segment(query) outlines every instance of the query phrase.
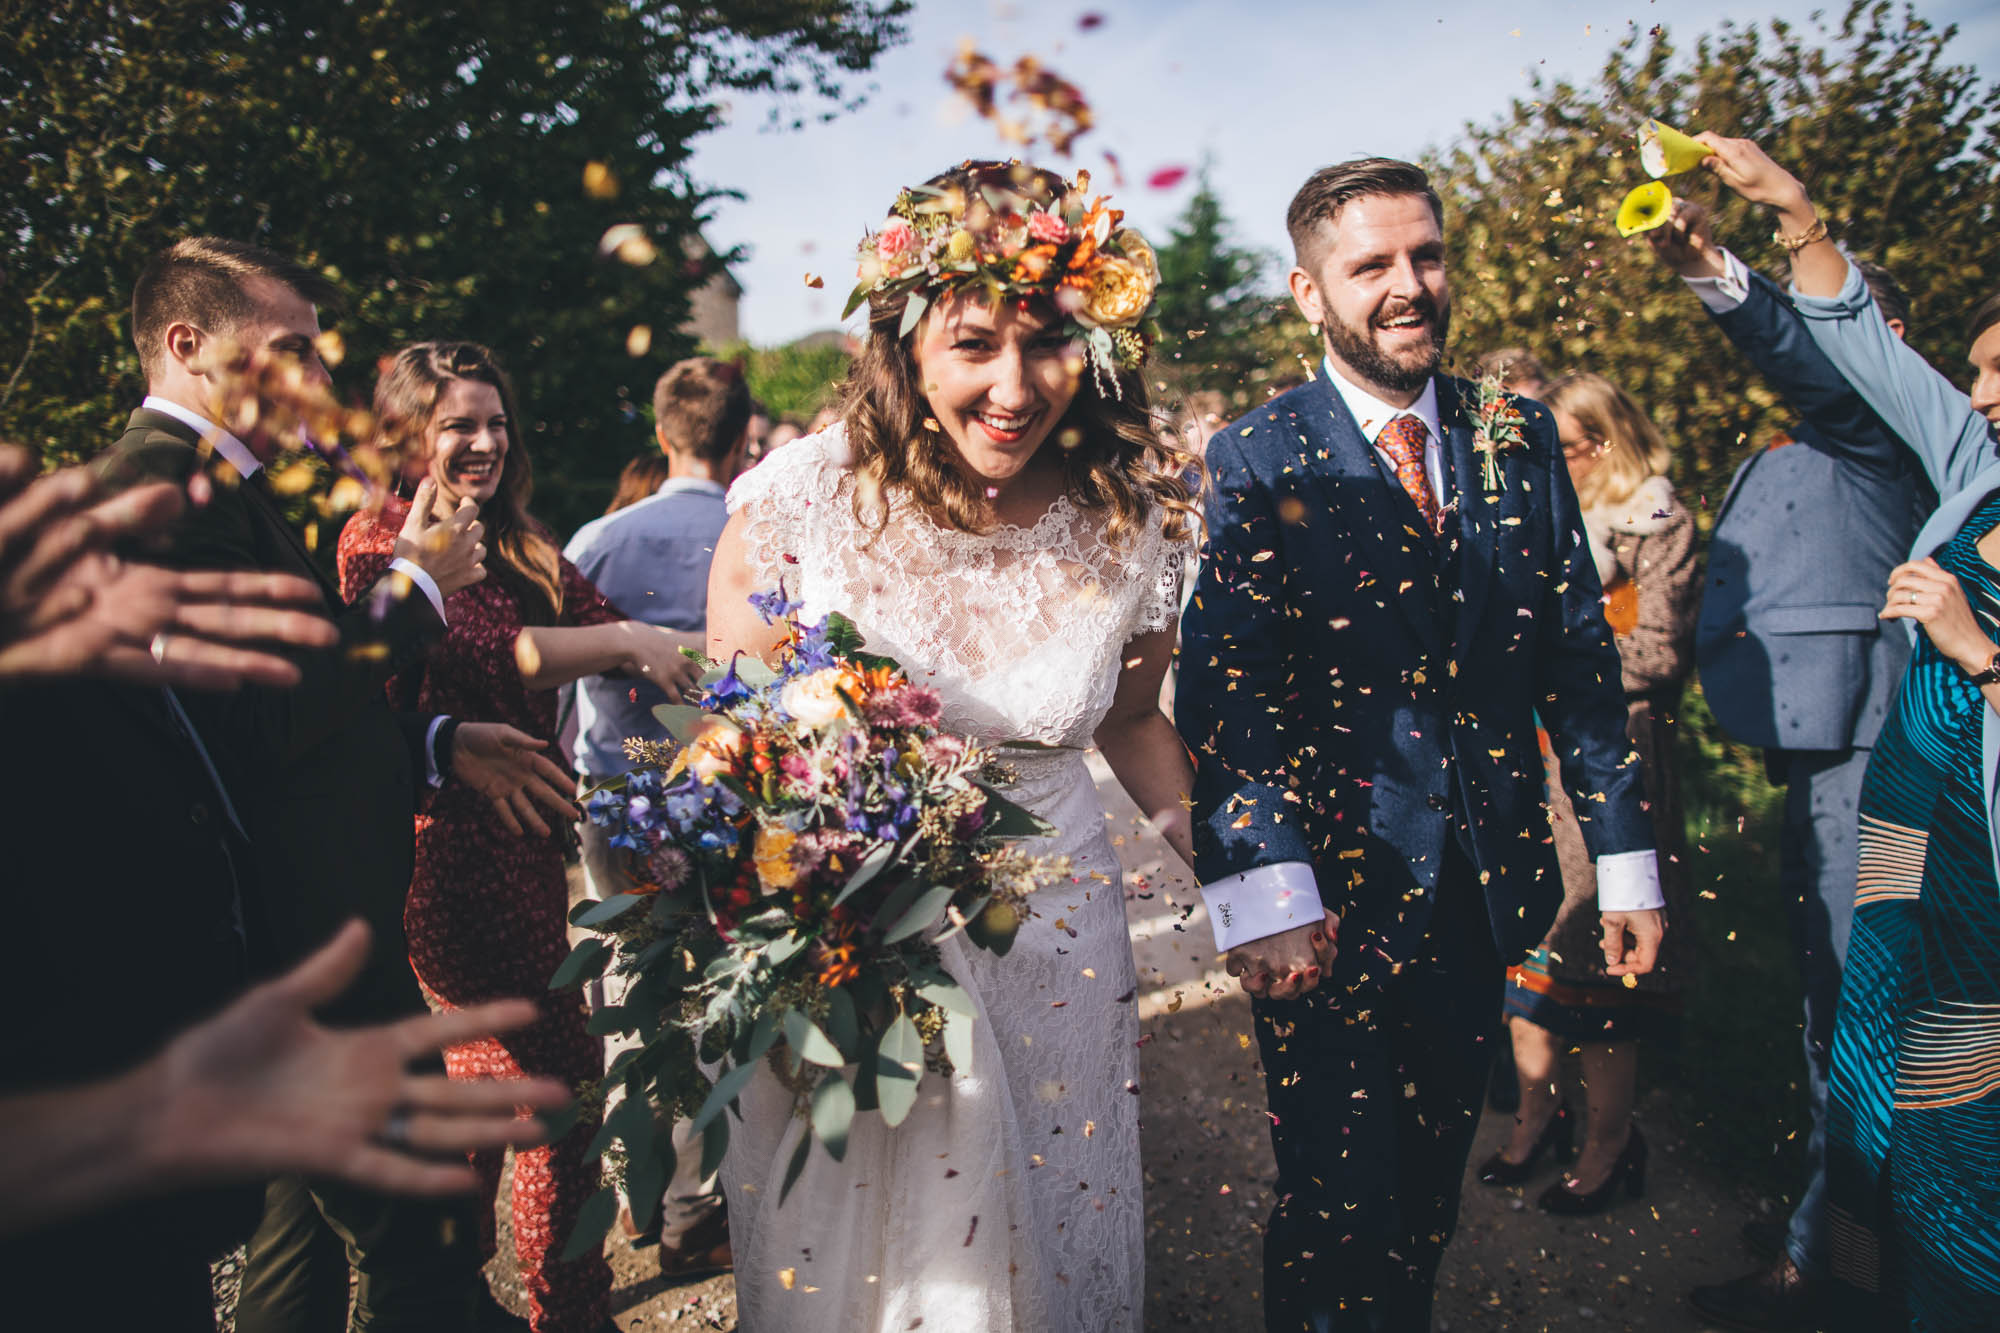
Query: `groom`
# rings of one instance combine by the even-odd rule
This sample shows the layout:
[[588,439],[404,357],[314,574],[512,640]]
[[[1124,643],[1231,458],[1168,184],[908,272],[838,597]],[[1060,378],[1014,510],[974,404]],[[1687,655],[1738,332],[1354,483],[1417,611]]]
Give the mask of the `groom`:
[[1663,927],[1652,834],[1625,728],[1619,659],[1599,606],[1601,592],[1551,418],[1540,405],[1513,397],[1514,427],[1479,432],[1475,385],[1437,373],[1450,315],[1439,200],[1421,168],[1372,158],[1315,172],[1288,209],[1294,301],[1325,338],[1323,373],[1226,427],[1210,443],[1209,547],[1183,629],[1179,728],[1196,756],[1196,867],[1219,946],[1252,997],[1271,1113],[1279,1196],[1266,1236],[1266,1312],[1270,1330],[1428,1330],[1436,1270],[1453,1227],[1507,967],[1541,940],[1563,895],[1544,807],[1536,722],[1548,730],[1597,865],[1606,971],[1618,977],[1650,971]]

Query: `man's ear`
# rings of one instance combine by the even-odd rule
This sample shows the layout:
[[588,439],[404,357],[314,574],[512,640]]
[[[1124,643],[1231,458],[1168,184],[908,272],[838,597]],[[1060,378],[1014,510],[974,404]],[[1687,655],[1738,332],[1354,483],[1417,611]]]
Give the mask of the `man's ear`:
[[1901,340],[1907,340],[1906,324],[1902,319],[1889,318],[1884,320],[1888,328]]
[[663,425],[656,423],[654,434],[657,445],[663,454],[671,455],[673,451],[665,433]]
[[162,341],[166,357],[181,364],[190,374],[202,374],[207,368],[205,355],[207,339],[201,330],[186,322],[176,321],[165,330]]
[[1301,267],[1294,266],[1287,276],[1287,284],[1294,303],[1306,321],[1317,329],[1324,324],[1324,310],[1320,292],[1316,280]]

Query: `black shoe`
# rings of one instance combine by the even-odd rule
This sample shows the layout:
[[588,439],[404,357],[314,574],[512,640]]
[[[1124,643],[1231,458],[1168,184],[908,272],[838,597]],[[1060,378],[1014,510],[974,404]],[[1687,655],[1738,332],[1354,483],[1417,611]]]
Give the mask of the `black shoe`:
[[1768,1266],[1727,1282],[1693,1288],[1688,1300],[1706,1319],[1725,1327],[1759,1333],[1813,1333],[1823,1327],[1822,1285],[1803,1273],[1786,1255]]
[[1568,1181],[1559,1181],[1548,1188],[1538,1199],[1538,1206],[1544,1211],[1560,1215],[1581,1216],[1599,1213],[1610,1207],[1621,1185],[1629,1198],[1636,1199],[1643,1196],[1647,1145],[1637,1125],[1632,1124],[1626,1142],[1605,1181],[1594,1190],[1584,1193],[1571,1189]]
[[1745,1223],[1741,1231],[1741,1239],[1746,1249],[1756,1258],[1767,1263],[1773,1262],[1788,1251],[1789,1226],[1787,1222],[1754,1219]]
[[1479,1182],[1491,1186],[1506,1186],[1522,1183],[1532,1175],[1544,1151],[1552,1149],[1556,1162],[1567,1163],[1574,1158],[1574,1120],[1565,1100],[1546,1126],[1525,1160],[1519,1163],[1509,1161],[1502,1152],[1496,1152],[1481,1164],[1478,1171]]

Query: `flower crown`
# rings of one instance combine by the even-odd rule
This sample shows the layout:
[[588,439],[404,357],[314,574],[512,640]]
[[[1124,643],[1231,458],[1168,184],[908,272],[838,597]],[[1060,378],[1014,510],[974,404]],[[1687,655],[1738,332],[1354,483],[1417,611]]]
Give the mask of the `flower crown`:
[[1053,176],[1013,163],[974,170],[966,185],[916,186],[900,192],[886,224],[865,236],[858,253],[858,282],[843,311],[843,320],[868,299],[908,293],[898,336],[907,335],[934,301],[947,293],[978,288],[995,301],[1003,295],[1045,298],[1063,315],[1066,328],[1083,347],[1097,383],[1115,397],[1119,393],[1115,371],[1139,368],[1157,334],[1147,323],[1160,275],[1154,250],[1135,230],[1119,226],[1123,216],[1102,194],[1084,203],[1090,177],[1082,171],[1064,193],[1052,188]]

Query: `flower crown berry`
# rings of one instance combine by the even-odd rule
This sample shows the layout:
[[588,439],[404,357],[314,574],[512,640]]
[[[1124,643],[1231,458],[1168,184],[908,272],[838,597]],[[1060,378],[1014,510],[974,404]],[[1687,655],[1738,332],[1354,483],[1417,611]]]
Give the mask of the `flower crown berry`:
[[1160,276],[1153,248],[1133,229],[1119,226],[1124,215],[1100,195],[1085,202],[1090,177],[1083,171],[1060,197],[1045,183],[1053,178],[1014,163],[1005,168],[977,174],[970,186],[917,186],[900,192],[887,223],[864,238],[858,253],[858,282],[843,311],[844,319],[866,300],[909,294],[898,335],[908,335],[934,301],[955,291],[980,290],[992,301],[1004,296],[1046,299],[1063,315],[1066,330],[1083,347],[1098,385],[1117,397],[1116,371],[1138,369],[1157,333],[1148,322]]

